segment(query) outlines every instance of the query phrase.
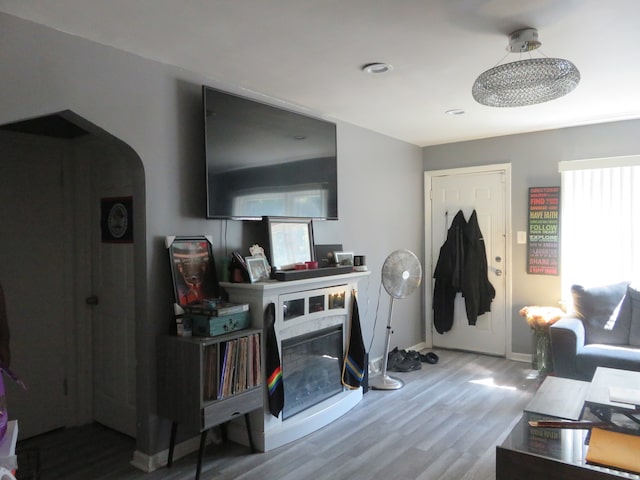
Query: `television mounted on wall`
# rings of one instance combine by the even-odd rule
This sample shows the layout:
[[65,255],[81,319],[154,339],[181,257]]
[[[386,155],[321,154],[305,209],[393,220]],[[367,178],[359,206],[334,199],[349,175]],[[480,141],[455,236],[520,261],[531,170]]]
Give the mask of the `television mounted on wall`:
[[278,217],[338,220],[336,124],[329,121],[295,112],[209,87],[203,86],[203,95],[206,165],[207,219],[239,219],[260,220],[264,217]]

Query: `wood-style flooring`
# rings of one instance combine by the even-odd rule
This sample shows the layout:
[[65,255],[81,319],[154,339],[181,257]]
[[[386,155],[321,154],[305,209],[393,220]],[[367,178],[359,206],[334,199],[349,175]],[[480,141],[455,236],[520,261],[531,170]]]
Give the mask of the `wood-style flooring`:
[[[477,354],[434,349],[441,360],[435,365],[423,363],[420,371],[390,374],[405,381],[404,388],[393,391],[369,391],[355,408],[328,426],[293,443],[266,453],[251,454],[247,447],[231,443],[207,446],[202,471],[201,480],[393,480],[495,480],[495,448],[512,428],[539,384],[528,364]],[[129,465],[136,444],[133,439],[96,424],[53,432],[19,442],[20,478],[31,479],[36,455],[39,455],[40,480],[192,480],[195,474],[196,454],[176,460],[171,469],[163,468],[151,473],[144,473]]]

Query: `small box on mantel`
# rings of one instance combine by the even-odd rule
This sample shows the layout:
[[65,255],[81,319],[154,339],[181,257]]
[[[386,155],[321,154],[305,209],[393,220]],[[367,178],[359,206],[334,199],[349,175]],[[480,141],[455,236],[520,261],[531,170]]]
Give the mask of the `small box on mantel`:
[[190,317],[192,324],[192,332],[194,336],[216,336],[250,327],[250,312],[247,310],[226,315],[216,316],[212,316],[192,314],[186,314],[185,317]]

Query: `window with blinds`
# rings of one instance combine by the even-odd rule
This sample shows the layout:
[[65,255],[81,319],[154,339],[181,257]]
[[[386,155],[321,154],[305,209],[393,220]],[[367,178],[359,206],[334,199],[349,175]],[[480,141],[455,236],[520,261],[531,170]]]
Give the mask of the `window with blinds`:
[[562,179],[561,214],[561,278],[564,300],[570,300],[570,288],[572,284],[591,286],[605,285],[625,280],[640,281],[640,156],[610,158],[560,162],[559,167]]

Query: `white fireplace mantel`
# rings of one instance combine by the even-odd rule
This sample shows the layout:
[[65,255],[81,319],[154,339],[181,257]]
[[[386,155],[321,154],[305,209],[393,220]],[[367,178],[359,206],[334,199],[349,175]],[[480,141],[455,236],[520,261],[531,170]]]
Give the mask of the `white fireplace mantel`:
[[[228,292],[230,301],[249,304],[252,315],[252,326],[263,327],[263,314],[268,304],[274,303],[276,307],[275,331],[278,341],[329,326],[338,324],[343,326],[343,352],[348,338],[348,330],[352,299],[351,293],[358,290],[358,282],[369,274],[369,272],[354,272],[345,274],[316,277],[290,281],[268,281],[253,283],[235,283],[221,282],[221,286]],[[332,422],[352,409],[362,398],[362,389],[350,390],[345,388],[339,393],[283,421],[282,414],[277,418],[273,417],[269,411],[266,385],[264,391],[264,410],[251,413],[251,426],[254,443],[257,449],[265,452],[289,443],[317,430]],[[283,303],[296,298],[305,299],[305,314],[290,320],[284,320]],[[233,422],[227,432],[233,440],[248,444],[245,425],[241,422]],[[344,307],[328,309],[328,297],[332,294],[344,292]],[[309,307],[309,298],[317,298],[324,295],[327,303],[322,311],[312,311]]]

